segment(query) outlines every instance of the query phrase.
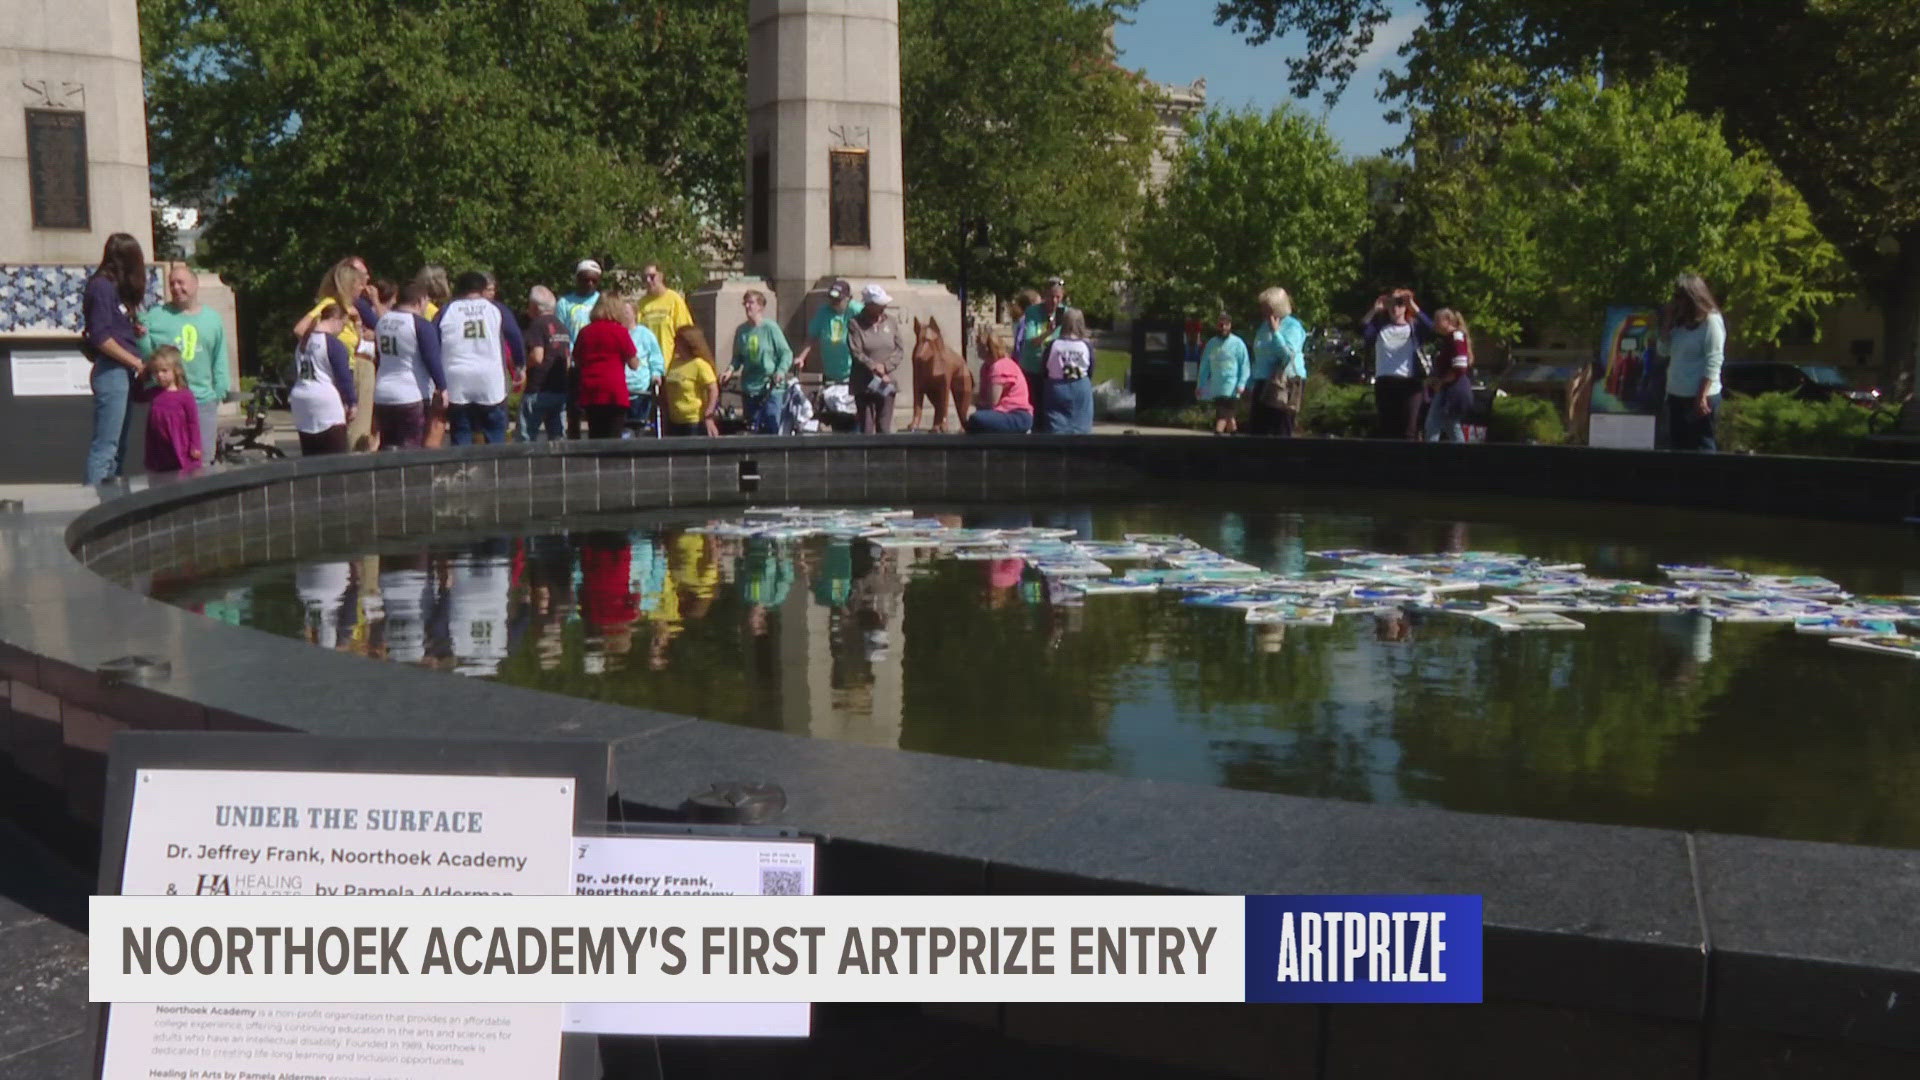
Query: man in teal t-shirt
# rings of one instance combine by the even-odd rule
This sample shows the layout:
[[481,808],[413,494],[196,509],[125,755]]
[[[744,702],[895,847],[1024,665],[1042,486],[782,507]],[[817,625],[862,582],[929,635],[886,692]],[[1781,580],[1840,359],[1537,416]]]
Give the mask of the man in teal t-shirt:
[[180,351],[188,388],[194,395],[198,408],[203,462],[212,463],[216,458],[218,407],[230,391],[226,329],[219,314],[201,306],[198,299],[198,276],[183,263],[175,263],[167,277],[168,303],[144,312],[146,335],[136,342],[143,357],[150,357],[157,347],[172,345]]
[[576,265],[575,291],[556,300],[555,314],[568,333],[571,341],[577,338],[578,332],[590,322],[592,309],[599,301],[602,269],[597,261],[587,258]]
[[1041,406],[1047,379],[1045,372],[1047,348],[1058,338],[1067,307],[1064,280],[1056,275],[1048,279],[1041,302],[1031,305],[1021,315],[1015,327],[1017,362],[1026,378],[1030,401],[1034,404],[1034,433],[1044,433],[1046,425],[1046,412]]
[[794,362],[794,370],[804,370],[806,360],[818,350],[823,383],[846,383],[850,380],[852,360],[848,344],[847,321],[860,313],[863,305],[852,299],[851,283],[837,279],[827,290],[827,303],[816,310],[807,328],[807,342]]

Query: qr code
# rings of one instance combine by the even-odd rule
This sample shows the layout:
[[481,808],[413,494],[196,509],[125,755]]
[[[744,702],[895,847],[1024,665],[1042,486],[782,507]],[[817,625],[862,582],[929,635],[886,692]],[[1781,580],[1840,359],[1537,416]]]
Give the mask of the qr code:
[[803,874],[800,869],[790,869],[761,868],[761,894],[768,896],[792,896],[805,895],[803,885]]

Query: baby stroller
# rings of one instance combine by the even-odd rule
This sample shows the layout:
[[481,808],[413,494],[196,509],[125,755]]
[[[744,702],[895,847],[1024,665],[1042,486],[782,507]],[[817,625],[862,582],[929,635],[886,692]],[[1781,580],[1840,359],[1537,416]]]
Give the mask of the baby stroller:
[[784,401],[780,409],[779,434],[788,435],[812,433],[820,429],[815,419],[812,401],[798,381],[794,380],[787,383],[784,388]]
[[268,414],[277,396],[284,401],[285,387],[262,377],[256,383],[244,409],[244,425],[219,431],[216,438],[216,460],[223,464],[242,465],[257,460],[278,460],[286,457],[284,451],[271,443],[262,441],[270,426]]

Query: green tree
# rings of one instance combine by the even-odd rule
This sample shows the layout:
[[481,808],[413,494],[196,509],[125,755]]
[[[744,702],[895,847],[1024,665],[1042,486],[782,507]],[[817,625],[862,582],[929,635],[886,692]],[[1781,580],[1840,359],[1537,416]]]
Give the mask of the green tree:
[[[1004,297],[1054,272],[1074,283],[1075,302],[1098,314],[1116,307],[1109,284],[1126,278],[1126,240],[1144,202],[1144,183],[1156,135],[1151,85],[1115,64],[1106,34],[1138,0],[977,0],[963,5],[937,0],[902,0],[899,10],[908,273],[955,283],[965,272],[971,287]],[[971,222],[986,222],[985,245],[967,228]]]
[[[1883,312],[1887,359],[1901,368],[1920,366],[1920,5],[1879,0],[1773,0],[1764,4],[1726,0],[1608,0],[1604,3],[1568,3],[1563,0],[1425,0],[1421,24],[1402,51],[1406,73],[1384,76],[1382,98],[1404,105],[1427,106],[1450,96],[1461,71],[1472,59],[1510,63],[1536,83],[1604,68],[1609,83],[1642,80],[1669,64],[1689,71],[1687,105],[1701,112],[1721,114],[1734,141],[1762,148],[1809,205],[1813,222],[1843,253]],[[1395,12],[1388,0],[1218,0],[1215,17],[1258,45],[1283,32],[1298,31],[1307,42],[1304,54],[1288,63],[1295,93],[1338,95],[1357,69],[1356,61]]]
[[1423,226],[1418,249],[1427,277],[1451,303],[1470,312],[1482,334],[1511,342],[1524,324],[1542,318],[1596,325],[1607,304],[1664,299],[1677,272],[1694,269],[1707,277],[1730,305],[1732,332],[1750,342],[1774,341],[1788,324],[1835,300],[1842,259],[1814,227],[1805,203],[1760,153],[1737,153],[1724,138],[1718,119],[1685,110],[1685,76],[1669,68],[1636,85],[1621,83],[1602,90],[1590,77],[1554,82],[1540,111],[1523,124],[1481,107],[1477,98],[1432,118],[1416,109],[1414,201]]
[[1165,188],[1152,199],[1138,236],[1136,278],[1145,310],[1168,315],[1206,314],[1222,305],[1251,324],[1257,293],[1275,284],[1287,288],[1303,321],[1317,326],[1331,314],[1330,302],[1355,281],[1362,264],[1361,246],[1369,215],[1366,173],[1348,163],[1322,123],[1289,106],[1269,112],[1211,110],[1201,119],[1175,160]]
[[[676,141],[670,131],[678,114],[714,111],[684,95],[647,98],[649,64],[662,86],[689,79],[685,48],[709,49],[718,63],[743,49],[706,15],[680,5],[554,0],[503,6],[463,0],[333,0],[157,0],[142,6],[151,142],[158,192],[176,202],[212,209],[204,259],[265,307],[268,329],[306,297],[326,266],[351,250],[384,274],[405,275],[427,261],[494,270],[510,293],[536,281],[563,282],[573,260],[590,253],[627,269],[652,258],[684,281],[698,275],[701,220],[730,212],[738,187],[680,179],[675,172],[709,172],[715,152],[698,138]],[[701,73],[693,81],[737,85],[736,63],[717,79]]]

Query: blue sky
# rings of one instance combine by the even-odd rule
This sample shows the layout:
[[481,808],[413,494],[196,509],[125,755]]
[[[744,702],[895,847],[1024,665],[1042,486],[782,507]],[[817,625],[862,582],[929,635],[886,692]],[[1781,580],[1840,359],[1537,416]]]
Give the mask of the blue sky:
[[1296,37],[1281,38],[1254,49],[1227,27],[1213,26],[1211,0],[1142,0],[1133,25],[1117,27],[1115,38],[1122,66],[1143,71],[1156,81],[1184,84],[1205,77],[1209,105],[1268,108],[1287,100],[1327,120],[1331,132],[1351,155],[1369,155],[1399,144],[1404,134],[1403,126],[1388,125],[1381,117],[1385,107],[1374,98],[1383,65],[1397,64],[1396,52],[1418,23],[1418,7],[1409,0],[1395,0],[1396,18],[1381,28],[1348,89],[1330,112],[1318,96],[1300,102],[1292,98],[1286,83],[1286,58],[1300,54],[1304,44]]

